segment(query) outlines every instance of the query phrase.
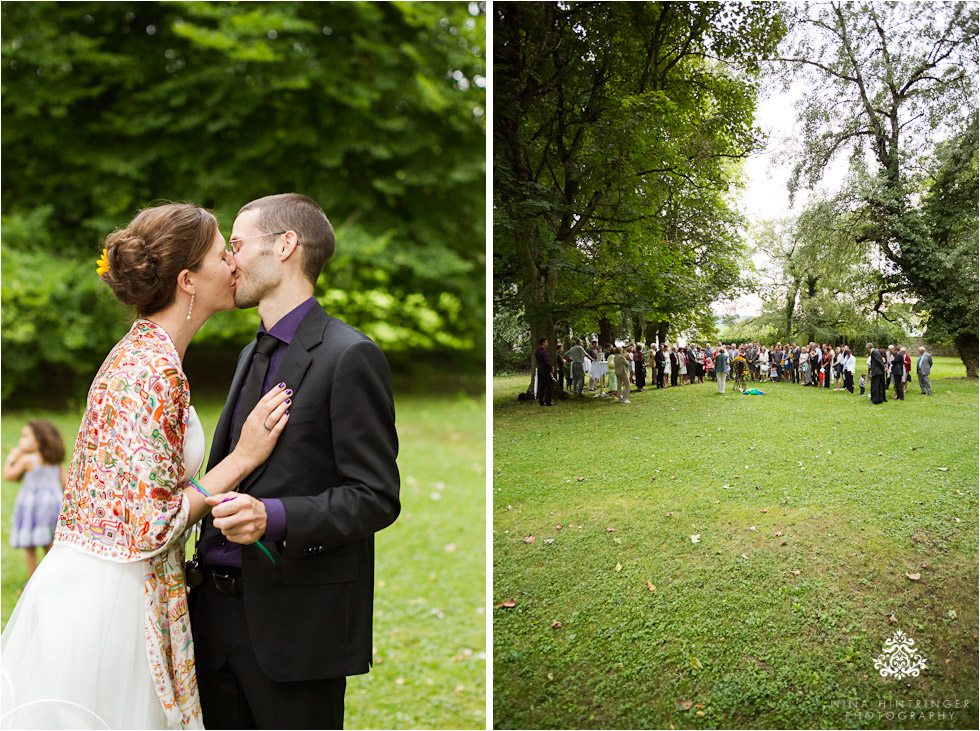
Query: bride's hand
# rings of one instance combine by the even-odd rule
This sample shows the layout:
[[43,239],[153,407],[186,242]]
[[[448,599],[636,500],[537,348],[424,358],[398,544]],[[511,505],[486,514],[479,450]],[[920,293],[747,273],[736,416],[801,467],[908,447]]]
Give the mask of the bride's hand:
[[270,455],[288,420],[288,411],[291,400],[292,390],[287,388],[285,384],[279,384],[271,389],[256,405],[243,424],[241,435],[233,453],[237,461],[248,474],[262,464]]

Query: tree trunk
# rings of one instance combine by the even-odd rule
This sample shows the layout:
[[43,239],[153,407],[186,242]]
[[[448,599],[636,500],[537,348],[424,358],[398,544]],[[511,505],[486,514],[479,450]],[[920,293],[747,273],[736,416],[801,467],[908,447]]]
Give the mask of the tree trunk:
[[643,333],[645,344],[654,343],[656,339],[658,323],[648,322],[645,327]]
[[645,319],[643,315],[637,315],[632,321],[633,326],[632,339],[633,343],[642,341],[645,323]]
[[978,352],[980,349],[980,338],[974,334],[963,334],[955,338],[954,343],[960,357],[966,368],[966,373],[968,378],[977,378]]
[[599,345],[600,349],[605,348],[606,345],[612,343],[613,339],[612,330],[612,326],[609,320],[604,317],[600,317],[598,322],[599,336]]
[[530,360],[531,376],[529,380],[528,393],[533,393],[534,373],[536,367],[534,353],[538,349],[540,338],[547,338],[549,347],[549,354],[554,364],[556,347],[555,326],[556,318],[554,296],[558,274],[557,269],[549,268],[542,273],[535,268],[536,275],[533,279],[533,286],[525,288],[525,311],[531,333],[531,349]]
[[796,300],[800,287],[800,279],[795,277],[787,295],[787,301],[784,312],[785,333],[785,337],[788,341],[791,337],[793,328],[793,316],[795,309]]
[[657,324],[657,337],[660,344],[667,342],[667,337],[669,330],[670,323],[667,321],[662,321]]

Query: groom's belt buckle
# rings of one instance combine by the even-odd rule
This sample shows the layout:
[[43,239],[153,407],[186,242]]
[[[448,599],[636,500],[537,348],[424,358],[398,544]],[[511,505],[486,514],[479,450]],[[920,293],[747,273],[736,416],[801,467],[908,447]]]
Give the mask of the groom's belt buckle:
[[210,568],[210,574],[215,586],[219,592],[232,595],[243,595],[243,580],[240,573],[232,570]]

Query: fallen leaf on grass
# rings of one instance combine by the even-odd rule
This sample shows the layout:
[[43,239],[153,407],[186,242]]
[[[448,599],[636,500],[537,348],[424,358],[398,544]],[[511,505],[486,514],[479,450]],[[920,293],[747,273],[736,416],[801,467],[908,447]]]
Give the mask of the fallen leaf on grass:
[[692,543],[697,544],[700,540],[700,534],[695,534],[689,536]]
[[700,716],[705,716],[704,711],[699,710],[695,712],[697,713],[696,714]]
[[781,531],[775,531],[774,535],[777,537],[781,537],[783,535]]
[[746,554],[742,553],[741,556],[743,559],[748,560],[748,556]]
[[530,536],[526,536],[523,540],[523,542],[529,544],[534,542],[536,538],[532,535],[528,535]]
[[553,544],[555,539],[551,538],[549,538],[542,541],[546,544]]
[[898,622],[897,618],[893,614],[889,616],[887,621],[891,624],[894,624]]
[[516,606],[516,599],[510,599],[494,606],[495,609],[506,608],[512,608]]
[[684,701],[677,701],[676,706],[676,710],[688,710],[691,708],[693,701],[689,700]]
[[578,476],[577,481],[581,482],[585,480],[585,478],[583,477],[579,477]]
[[911,580],[916,581],[920,580],[921,576],[919,573],[910,573],[906,572],[906,576]]
[[621,544],[621,539],[617,537],[615,537],[614,540],[617,544]]
[[622,567],[621,563],[618,562],[614,570],[618,572],[622,570]]
[[760,509],[760,513],[767,513],[768,511],[768,509]]
[[554,680],[553,675],[552,673],[548,673],[547,676],[548,680]]
[[561,628],[562,624],[561,622],[556,620],[557,621],[553,621],[552,625],[551,625],[553,629]]
[[698,658],[691,656],[690,655],[689,660],[691,665],[694,669],[701,670],[703,669],[703,665]]
[[795,576],[798,576],[802,573],[798,570],[790,570],[789,573]]
[[668,512],[666,515],[669,519],[669,517],[673,517],[673,513],[672,512]]
[[614,530],[614,528],[610,527],[606,527],[604,530],[607,532],[613,532]]
[[947,467],[938,467],[940,468],[936,468],[940,471],[949,471],[949,468]]
[[556,526],[556,530],[560,530],[562,529],[562,525],[561,524],[557,524]]
[[656,591],[656,587],[652,582],[648,581],[647,583],[647,587],[649,591]]

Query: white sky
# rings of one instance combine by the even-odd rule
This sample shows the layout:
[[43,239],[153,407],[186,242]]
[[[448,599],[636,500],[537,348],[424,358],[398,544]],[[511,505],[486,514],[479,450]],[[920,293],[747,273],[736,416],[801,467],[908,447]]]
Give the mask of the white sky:
[[[794,103],[802,95],[802,89],[798,86],[785,92],[774,86],[761,93],[756,112],[756,124],[769,135],[765,150],[748,158],[743,167],[747,182],[740,200],[740,208],[752,225],[766,219],[786,216],[799,211],[808,198],[805,192],[798,193],[795,205],[791,210],[787,185],[791,168],[787,155],[798,133]],[[762,301],[756,294],[748,294],[734,301],[719,301],[712,304],[712,310],[717,314],[759,315]],[[838,159],[831,164],[824,176],[822,188],[836,192],[845,177],[847,163],[846,159]],[[759,269],[765,265],[765,257],[756,257],[753,261]]]

